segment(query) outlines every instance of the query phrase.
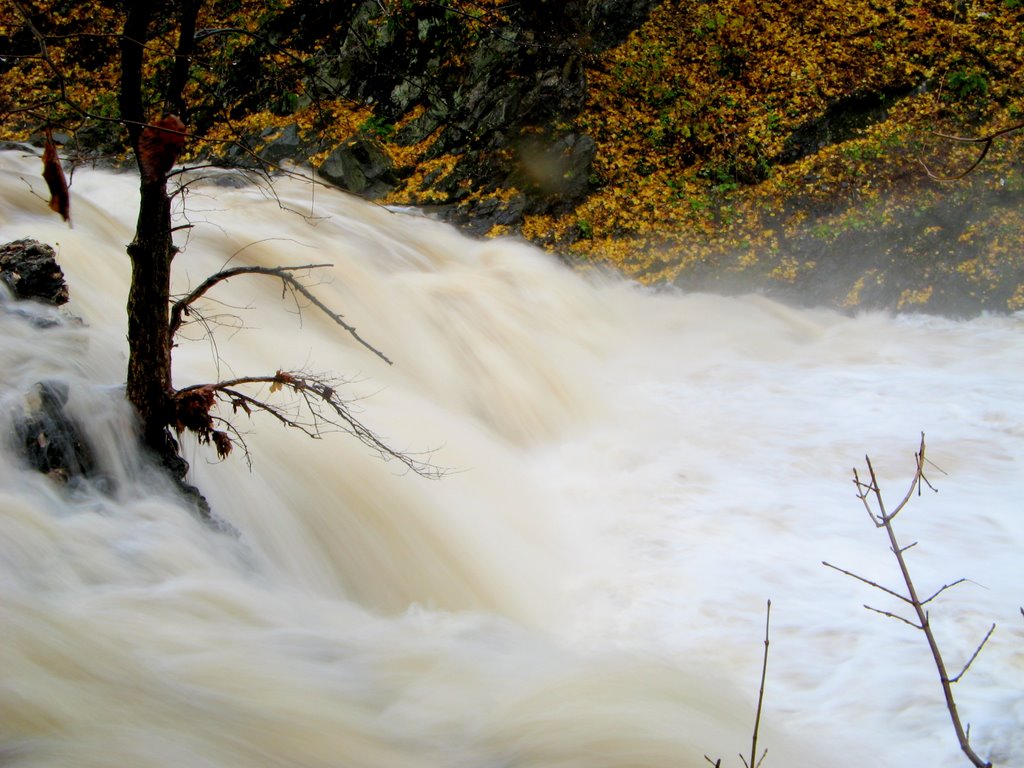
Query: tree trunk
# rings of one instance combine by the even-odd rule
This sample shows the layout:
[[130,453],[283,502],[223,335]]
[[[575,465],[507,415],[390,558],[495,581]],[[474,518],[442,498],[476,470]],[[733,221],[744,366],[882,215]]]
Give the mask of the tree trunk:
[[195,47],[195,36],[199,11],[205,0],[185,0],[181,5],[179,17],[179,38],[165,101],[165,108],[168,113],[175,114],[183,120],[188,122],[183,94],[192,67],[192,57]]
[[[163,456],[167,447],[166,428],[170,403],[170,355],[168,327],[170,263],[173,253],[173,243],[171,238],[170,205],[164,177],[153,178],[142,172],[139,211],[135,236],[127,249],[132,265],[131,285],[127,304],[129,356],[126,389],[126,396],[135,408],[142,423],[144,442]],[[139,144],[146,118],[142,95],[144,52],[153,10],[149,3],[129,3],[120,44],[121,66],[119,105],[137,160],[141,157]]]
[[128,302],[128,325],[129,355],[126,394],[142,421],[144,441],[163,456],[167,448],[168,438],[166,428],[173,421],[169,319],[169,293],[171,261],[175,252],[171,232],[170,200],[167,194],[165,180],[162,176],[154,181],[143,178],[140,193],[140,208],[135,237],[127,249],[132,265],[132,276]]
[[[169,325],[171,263],[176,251],[172,238],[170,202],[166,187],[166,174],[173,160],[164,165],[163,159],[152,160],[150,148],[144,147],[148,136],[158,144],[167,144],[167,134],[149,128],[143,96],[143,75],[146,43],[154,16],[154,4],[146,2],[126,3],[125,22],[120,42],[121,66],[119,105],[141,172],[140,205],[135,235],[127,250],[132,266],[131,285],[127,303],[129,356],[126,389],[127,398],[135,408],[142,423],[144,441],[167,462],[178,454],[167,428],[175,423],[171,369],[171,333]],[[197,16],[204,0],[183,0],[178,8],[179,40],[165,103],[177,109],[184,109],[182,93],[186,83],[194,41]]]

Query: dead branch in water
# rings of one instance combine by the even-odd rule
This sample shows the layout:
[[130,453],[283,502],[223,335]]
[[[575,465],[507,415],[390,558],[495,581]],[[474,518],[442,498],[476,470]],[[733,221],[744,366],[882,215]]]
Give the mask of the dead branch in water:
[[[771,602],[770,598],[767,602],[765,628],[764,648],[758,700],[752,734],[751,754],[749,760],[740,753],[739,757],[745,768],[760,768],[767,754],[767,748],[763,751],[760,759],[756,759],[759,729],[763,706],[769,645]],[[721,768],[721,758],[714,761],[706,754],[705,759],[715,768]]]
[[853,469],[853,479],[858,495],[875,527],[885,529],[891,549],[896,559],[906,588],[905,595],[849,571],[823,561],[824,565],[895,597],[910,607],[917,621],[886,611],[864,605],[867,609],[898,620],[923,632],[925,636],[939,675],[947,708],[961,749],[973,765],[979,768],[992,768],[992,764],[976,754],[969,742],[969,725],[965,728],[960,718],[952,688],[965,674],[995,630],[994,623],[959,673],[953,677],[948,676],[946,665],[931,626],[926,605],[948,589],[961,583],[966,579],[959,579],[943,586],[926,599],[922,600],[913,581],[904,554],[917,544],[899,545],[892,522],[907,505],[915,492],[919,495],[925,486],[937,492],[925,476],[925,439],[922,433],[919,450],[915,455],[915,470],[909,487],[903,498],[891,512],[887,511],[877,477],[869,457],[865,457],[869,479],[862,480],[857,469]]

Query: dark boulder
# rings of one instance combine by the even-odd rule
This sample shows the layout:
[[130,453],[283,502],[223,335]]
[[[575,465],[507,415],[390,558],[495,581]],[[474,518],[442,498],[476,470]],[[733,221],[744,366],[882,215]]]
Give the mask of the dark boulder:
[[24,412],[14,425],[14,445],[30,466],[63,484],[91,475],[96,467],[92,455],[77,426],[65,411],[68,395],[67,385],[61,382],[48,381],[38,383],[29,394]]
[[463,228],[472,235],[483,236],[497,226],[504,227],[514,231],[521,223],[528,206],[527,198],[522,194],[517,194],[507,201],[493,197],[477,200],[468,200],[454,207],[449,207],[437,211],[440,218]]
[[[14,420],[12,440],[15,448],[32,467],[62,483],[90,475],[94,469],[94,460],[77,426],[64,410],[69,396],[67,384],[57,381],[38,382],[27,394],[22,413]],[[0,245],[0,277],[17,299],[40,301],[55,306],[64,304],[69,300],[68,289],[52,246],[30,239],[23,239]],[[61,324],[59,319],[41,319],[35,314],[25,313],[24,317],[38,327],[45,328]]]
[[317,169],[320,176],[336,186],[368,199],[376,199],[384,196],[395,187],[397,178],[393,164],[389,156],[379,143],[367,136],[359,135],[349,139],[334,149]]
[[294,123],[285,127],[282,131],[278,132],[272,130],[266,133],[261,137],[264,142],[262,147],[257,154],[262,161],[271,166],[277,166],[286,161],[296,161],[301,159],[306,153],[305,143],[299,133],[298,126]]
[[67,302],[69,298],[68,291],[62,270],[57,263],[55,250],[49,245],[30,239],[21,239],[0,246],[0,278],[9,288],[15,297],[21,299],[32,299],[58,306]]

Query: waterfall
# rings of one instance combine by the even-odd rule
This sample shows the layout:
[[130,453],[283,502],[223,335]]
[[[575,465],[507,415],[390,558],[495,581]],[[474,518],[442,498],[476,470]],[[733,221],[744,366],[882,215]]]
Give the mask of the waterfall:
[[698,766],[748,753],[763,651],[765,600],[772,599],[771,649],[760,743],[768,766],[959,765],[961,761],[922,635],[860,607],[897,610],[893,599],[821,566],[825,559],[896,589],[896,566],[853,493],[850,471],[868,453],[893,499],[905,492],[920,432],[926,432],[937,494],[925,493],[901,517],[916,577],[929,586],[970,579],[937,600],[931,611],[952,668],[960,669],[992,621],[1000,627],[956,690],[976,748],[999,766],[1024,763],[1024,624],[1021,620],[1024,474],[1024,319],[1020,315],[969,320],[791,309],[757,296],[733,298],[646,290],[598,270],[579,275],[523,242],[476,241],[414,212],[390,210],[297,179],[281,178],[272,187],[229,171],[195,172],[174,202],[179,245],[173,291],[180,295],[223,267],[326,265],[306,275],[313,292],[395,363],[389,366],[311,307],[296,305],[271,278],[243,277],[217,286],[196,309],[174,352],[176,387],[295,368],[339,376],[359,418],[388,444],[444,470],[437,480],[409,473],[342,432],[313,439],[264,417],[232,416],[250,454],[218,462],[208,448],[184,442],[192,482],[204,492],[224,529],[206,526],[129,444],[134,422],[120,395],[126,360],[127,256],[136,213],[136,177],[80,168],[71,179],[73,229],[47,209],[37,156],[25,151],[0,152],[0,243],[27,236],[55,245],[70,288],[72,320],[43,328],[32,320],[55,311],[9,300],[0,305],[0,403],[6,433],[38,381],[59,381],[96,458],[100,480],[64,489],[23,466],[7,440],[0,452],[0,766]]

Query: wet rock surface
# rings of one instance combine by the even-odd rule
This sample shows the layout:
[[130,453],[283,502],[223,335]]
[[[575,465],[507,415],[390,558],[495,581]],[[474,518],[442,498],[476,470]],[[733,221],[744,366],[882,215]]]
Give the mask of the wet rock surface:
[[[88,437],[68,410],[69,388],[67,383],[56,379],[38,382],[25,393],[20,411],[14,415],[8,440],[27,464],[61,485],[72,487],[83,480],[106,487],[110,481],[103,474],[90,447]],[[38,301],[56,307],[69,302],[69,292],[53,247],[35,240],[24,239],[0,245],[0,280],[7,285],[15,299]],[[198,489],[186,482],[188,463],[178,454],[176,446],[168,435],[168,448],[157,460],[182,494],[204,520],[213,521],[209,505]],[[17,301],[0,304],[2,311],[15,312],[43,332],[64,323],[77,321],[71,318],[28,312],[18,312]]]
[[11,291],[16,298],[37,300],[56,306],[64,305],[68,301],[69,296],[63,273],[56,260],[56,254],[53,247],[32,239],[23,239],[0,245],[0,279]]

